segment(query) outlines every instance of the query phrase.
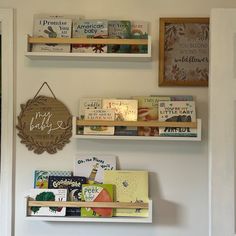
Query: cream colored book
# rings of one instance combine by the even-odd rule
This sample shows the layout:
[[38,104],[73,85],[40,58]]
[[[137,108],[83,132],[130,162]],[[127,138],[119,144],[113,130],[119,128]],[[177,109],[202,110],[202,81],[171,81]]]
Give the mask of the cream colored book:
[[[104,171],[104,184],[111,184],[115,185],[115,201],[124,202],[141,202],[148,203],[148,171],[128,171],[112,170],[110,171]],[[129,216],[144,217],[148,217],[148,209],[117,209],[113,212],[115,216]]]

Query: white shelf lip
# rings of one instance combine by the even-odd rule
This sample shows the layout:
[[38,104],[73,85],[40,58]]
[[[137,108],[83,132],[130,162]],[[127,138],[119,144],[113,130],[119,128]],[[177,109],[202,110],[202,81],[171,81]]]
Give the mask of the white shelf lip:
[[174,137],[154,136],[116,136],[108,135],[110,136],[104,135],[76,135],[76,117],[73,117],[73,127],[72,131],[73,135],[73,138],[77,139],[86,140],[131,140],[150,141],[194,141],[201,141],[201,119],[197,119],[197,137]]
[[[25,56],[31,59],[42,60],[50,60],[48,59],[54,60],[52,59],[61,60],[109,60],[120,61],[122,58],[122,62],[123,60],[132,61],[151,61],[152,58],[151,53],[151,36],[148,36],[148,53],[137,54],[133,53],[65,53],[45,52],[29,52],[28,50],[25,54]],[[27,50],[29,47],[27,44]]]

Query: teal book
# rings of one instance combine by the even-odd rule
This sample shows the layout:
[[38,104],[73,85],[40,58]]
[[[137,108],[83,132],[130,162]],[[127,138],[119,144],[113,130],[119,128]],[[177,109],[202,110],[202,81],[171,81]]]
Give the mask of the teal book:
[[[108,21],[108,34],[109,38],[126,39],[132,38],[131,37],[131,22],[129,21]],[[130,45],[108,45],[108,53],[130,53],[131,47]]]

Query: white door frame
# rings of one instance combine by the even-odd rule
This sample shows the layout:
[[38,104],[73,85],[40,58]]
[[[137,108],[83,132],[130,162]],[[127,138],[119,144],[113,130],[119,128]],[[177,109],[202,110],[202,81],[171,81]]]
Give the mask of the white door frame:
[[0,184],[0,236],[9,236],[13,235],[13,165],[13,133],[14,129],[13,118],[14,89],[13,76],[13,9],[0,9],[0,18],[2,37],[2,93],[2,111],[1,134],[1,161]]

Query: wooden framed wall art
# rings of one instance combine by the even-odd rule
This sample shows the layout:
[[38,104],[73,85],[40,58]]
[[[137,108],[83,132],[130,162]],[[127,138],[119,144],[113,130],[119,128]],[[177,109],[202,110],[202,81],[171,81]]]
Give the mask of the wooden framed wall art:
[[160,44],[159,53],[159,86],[208,86],[209,66],[209,18],[160,18],[160,39],[159,46]]

